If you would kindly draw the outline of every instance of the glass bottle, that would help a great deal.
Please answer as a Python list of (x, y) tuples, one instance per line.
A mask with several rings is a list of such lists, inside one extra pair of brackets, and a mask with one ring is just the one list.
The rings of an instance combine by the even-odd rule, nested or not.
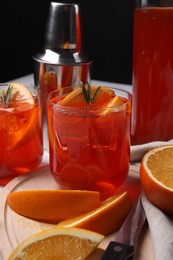
[(134, 31), (133, 54), (133, 75), (132, 79), (133, 91), (132, 126), (131, 133), (132, 145), (145, 143), (153, 141), (167, 141), (173, 138), (173, 0), (137, 0), (134, 12)]

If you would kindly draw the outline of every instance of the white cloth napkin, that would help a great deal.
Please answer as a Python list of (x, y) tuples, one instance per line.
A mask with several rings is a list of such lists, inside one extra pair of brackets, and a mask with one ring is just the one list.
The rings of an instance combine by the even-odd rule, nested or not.
[(145, 211), (149, 226), (152, 240), (153, 244), (153, 251), (155, 259), (156, 260), (173, 260), (173, 217), (169, 216), (165, 214), (160, 210), (151, 204), (144, 194), (142, 194), (142, 203)]
[[(173, 217), (166, 214), (150, 203), (150, 202), (144, 194), (142, 194), (142, 202), (146, 215), (148, 222), (152, 240), (153, 246), (153, 251), (155, 260), (173, 260)], [(168, 142), (153, 142), (146, 144), (141, 145), (131, 146), (131, 163), (136, 162), (140, 163), (141, 160), (144, 154), (149, 150), (155, 147), (156, 147), (167, 144), (173, 144), (173, 139)]]
[(137, 162), (135, 161), (139, 162), (142, 158), (145, 153), (151, 149), (159, 146), (169, 144), (173, 144), (173, 139), (167, 142), (160, 141), (147, 143), (146, 144), (138, 145), (131, 146), (130, 157), (130, 161), (133, 162)]

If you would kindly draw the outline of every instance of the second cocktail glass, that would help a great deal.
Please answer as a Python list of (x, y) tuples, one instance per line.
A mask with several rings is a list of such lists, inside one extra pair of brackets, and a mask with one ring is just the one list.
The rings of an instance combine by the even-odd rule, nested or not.
[(128, 175), (129, 165), (130, 143), (130, 130), (131, 108), (131, 93), (118, 89), (112, 88), (110, 91), (121, 97), (124, 103), (109, 107), (108, 103), (105, 107), (81, 108), (77, 108), (60, 105), (66, 95), (57, 90), (50, 93), (48, 97), (48, 123), (49, 137), (50, 159), (50, 166), (52, 174), (56, 181), (66, 189), (77, 189), (96, 190), (100, 192), (102, 200), (115, 194), (116, 190), (124, 181)]

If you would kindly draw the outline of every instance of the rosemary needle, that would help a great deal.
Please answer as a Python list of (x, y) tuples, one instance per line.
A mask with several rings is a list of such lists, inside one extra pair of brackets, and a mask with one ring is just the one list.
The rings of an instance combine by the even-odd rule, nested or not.
[(15, 98), (18, 93), (18, 91), (16, 91), (16, 92), (12, 94), (13, 89), (13, 85), (10, 85), (9, 83), (7, 90), (4, 90), (4, 89), (0, 91), (0, 101), (4, 103), (4, 104), (8, 104), (11, 100), (15, 99)]
[(89, 82), (87, 82), (87, 86), (85, 86), (83, 82), (79, 83), (81, 84), (82, 90), (83, 95), (86, 103), (89, 105), (93, 104), (96, 100), (100, 90), (101, 86), (97, 87), (97, 88), (92, 96), (91, 89), (91, 84), (90, 86)]

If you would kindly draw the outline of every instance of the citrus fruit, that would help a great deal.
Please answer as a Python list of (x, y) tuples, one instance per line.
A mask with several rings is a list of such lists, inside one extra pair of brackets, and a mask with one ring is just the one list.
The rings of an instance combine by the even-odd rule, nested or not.
[(11, 209), (17, 213), (23, 216), (36, 220), (49, 223), (56, 223), (56, 224), (62, 220), (75, 217), (88, 212), (100, 206), (100, 197), (99, 192), (95, 191), (75, 190), (27, 190), (23, 191), (15, 191), (8, 194), (7, 198), (7, 202)]
[(144, 155), (141, 162), (140, 171), (140, 178), (143, 189), (146, 195), (151, 202), (156, 206), (167, 213), (173, 214), (173, 145), (165, 145), (152, 149)]
[(117, 105), (121, 105), (125, 103), (124, 102), (120, 96), (115, 96), (114, 98), (110, 100), (111, 101), (107, 103), (107, 106), (110, 107)]
[(78, 260), (76, 259), (84, 260), (90, 253), (94, 251), (99, 244), (104, 238), (104, 236), (100, 234), (93, 232), (76, 228), (52, 228), (45, 231), (38, 232), (25, 240), (17, 246), (11, 254), (8, 259), (11, 260), (20, 259), (27, 260), (31, 259), (40, 260), (40, 259), (45, 260), (49, 259), (68, 260)]
[(105, 115), (109, 113), (111, 108), (115, 108), (114, 109), (116, 108), (117, 113), (119, 111), (126, 111), (127, 109), (127, 99), (126, 101), (124, 100), (119, 96), (116, 96), (114, 97), (109, 100), (105, 102), (103, 107), (105, 108), (102, 112), (101, 114), (102, 116)]
[[(79, 87), (71, 92), (61, 101), (60, 105), (62, 106), (66, 106), (76, 108), (81, 108), (86, 107), (86, 102), (83, 95), (82, 88)], [(104, 104), (105, 105), (106, 100), (111, 100), (109, 99), (115, 96), (115, 95), (114, 91), (111, 89), (107, 87), (103, 86), (101, 86), (100, 90), (96, 99), (93, 105), (99, 107), (100, 107)], [(93, 95), (95, 92), (97, 88), (97, 86), (91, 86), (91, 94)]]
[(107, 199), (101, 203), (100, 207), (92, 211), (75, 218), (71, 219), (68, 219), (59, 223), (56, 227), (65, 227), (69, 228), (74, 227), (85, 229), (103, 234), (103, 235), (107, 235), (113, 232), (118, 229), (119, 229), (129, 212), (132, 206), (132, 205), (129, 194), (127, 192), (123, 192), (120, 194), (118, 194), (114, 196)]
[(32, 94), (28, 88), (22, 84), (21, 84), (17, 82), (10, 82), (9, 86), (13, 86), (13, 89), (11, 94), (13, 98), (14, 95), (14, 99), (12, 100), (22, 100), (26, 102), (27, 103), (31, 104), (35, 104), (34, 98), (33, 98)]

